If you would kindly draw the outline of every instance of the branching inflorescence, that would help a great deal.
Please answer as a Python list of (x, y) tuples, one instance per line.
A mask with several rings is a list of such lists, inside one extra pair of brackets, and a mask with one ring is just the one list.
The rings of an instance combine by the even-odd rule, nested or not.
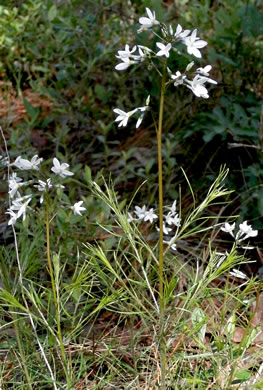
[[(37, 199), (40, 194), (39, 203), (42, 204), (44, 200), (45, 194), (49, 193), (53, 189), (64, 189), (65, 187), (61, 184), (56, 182), (58, 177), (63, 179), (75, 175), (70, 171), (68, 170), (69, 166), (67, 163), (60, 163), (57, 158), (53, 158), (53, 165), (51, 169), (53, 173), (53, 177), (45, 177), (43, 173), (40, 169), (40, 165), (43, 160), (36, 155), (30, 160), (25, 159), (20, 156), (16, 158), (14, 162), (10, 164), (10, 167), (19, 169), (21, 171), (31, 171), (36, 173), (43, 179), (36, 178), (33, 175), (32, 179), (25, 181), (14, 172), (10, 176), (8, 181), (9, 189), (8, 193), (11, 201), (10, 207), (8, 208), (6, 213), (10, 215), (10, 218), (8, 222), (9, 225), (14, 225), (21, 216), (24, 222), (27, 210), (31, 207), (29, 205), (33, 197)], [(65, 206), (73, 211), (74, 215), (81, 215), (82, 212), (86, 210), (82, 205), (83, 201), (79, 201), (72, 206), (68, 205)], [(22, 195), (21, 190), (31, 191), (31, 194)], [(33, 194), (33, 189), (37, 189), (37, 192)]]
[[(197, 36), (197, 28), (192, 31), (183, 29), (179, 23), (174, 31), (171, 25), (167, 26), (157, 20), (154, 12), (146, 7), (147, 17), (139, 17), (140, 28), (137, 32), (139, 33), (150, 30), (162, 41), (156, 42), (157, 52), (145, 46), (139, 45), (135, 45), (130, 49), (129, 44), (126, 44), (124, 50), (119, 50), (116, 56), (121, 62), (114, 67), (118, 71), (122, 71), (127, 70), (130, 66), (142, 63), (149, 65), (159, 71), (156, 67), (156, 60), (163, 62), (162, 56), (168, 60), (171, 52), (181, 55), (177, 47), (179, 43), (184, 44), (188, 54), (197, 58), (202, 58), (200, 49), (204, 48), (208, 43)], [(209, 73), (212, 68), (211, 64), (204, 67), (200, 67), (193, 70), (194, 64), (192, 60), (183, 72), (176, 70), (174, 73), (167, 65), (166, 70), (168, 77), (166, 85), (172, 84), (176, 87), (184, 85), (192, 91), (195, 96), (207, 99), (209, 97), (205, 83), (216, 84), (218, 83), (210, 77)], [(136, 108), (128, 112), (125, 112), (117, 108), (113, 110), (118, 116), (114, 121), (119, 122), (118, 127), (127, 126), (129, 118), (139, 111), (141, 114), (136, 124), (136, 129), (140, 126), (145, 112), (149, 110), (150, 95), (148, 96), (145, 106)], [(161, 36), (153, 30), (156, 26), (161, 32)]]
[[(126, 71), (129, 67), (142, 63), (156, 70), (164, 82), (163, 95), (165, 90), (171, 83), (176, 87), (183, 85), (192, 91), (195, 96), (207, 99), (209, 97), (207, 88), (205, 87), (205, 83), (218, 84), (209, 76), (212, 66), (208, 65), (194, 69), (194, 61), (190, 61), (184, 71), (175, 70), (175, 72), (170, 69), (168, 61), (172, 52), (181, 55), (181, 53), (178, 49), (178, 44), (186, 45), (187, 54), (201, 59), (201, 49), (208, 44), (197, 36), (197, 30), (184, 30), (179, 23), (175, 29), (170, 25), (168, 26), (158, 21), (154, 12), (146, 8), (147, 17), (140, 17), (138, 22), (142, 25), (136, 32), (141, 33), (151, 30), (160, 41), (156, 42), (157, 51), (155, 51), (148, 47), (140, 45), (136, 45), (130, 48), (129, 44), (126, 44), (124, 50), (119, 50), (116, 56), (120, 62), (114, 67), (118, 71)], [(174, 227), (176, 228), (176, 235), (181, 220), (175, 210), (176, 204), (176, 200), (169, 210), (167, 215), (164, 214), (162, 220), (162, 230), (166, 237), (163, 238), (163, 242), (169, 245), (174, 251), (176, 248), (175, 240), (176, 236), (170, 236)], [(140, 126), (146, 112), (150, 110), (150, 95), (148, 95), (145, 105), (126, 112), (116, 107), (113, 111), (117, 114), (116, 121), (119, 127), (126, 127), (130, 118), (137, 113), (139, 116), (136, 123), (136, 129)], [(153, 209), (147, 210), (145, 205), (142, 208), (136, 205), (134, 213), (135, 218), (129, 213), (129, 220), (151, 222), (158, 218)], [(158, 64), (161, 64), (162, 70), (159, 69)], [(158, 32), (154, 31), (157, 27)]]

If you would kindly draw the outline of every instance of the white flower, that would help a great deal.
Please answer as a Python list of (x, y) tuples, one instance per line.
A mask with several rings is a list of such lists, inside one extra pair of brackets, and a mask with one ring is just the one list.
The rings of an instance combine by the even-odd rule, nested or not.
[[(182, 27), (179, 23), (174, 34), (174, 38), (179, 39), (183, 39), (187, 37), (190, 33), (190, 30), (187, 30), (183, 31)], [(173, 31), (171, 28), (170, 31), (171, 35), (173, 35)]]
[(13, 225), (15, 224), (17, 219), (17, 215), (13, 210), (9, 208), (9, 210), (8, 208), (6, 214), (9, 214), (11, 218), (9, 219), (8, 224), (9, 225)]
[(176, 244), (174, 242), (171, 246), (172, 241), (173, 243), (175, 239), (175, 237), (172, 237), (171, 239), (167, 241), (165, 240), (162, 241), (167, 244), (169, 246), (170, 246), (171, 249), (175, 251), (177, 250)]
[(135, 210), (134, 212), (137, 216), (139, 220), (142, 219), (144, 219), (145, 215), (145, 214), (147, 210), (145, 205), (142, 206), (144, 207), (135, 206)]
[(201, 67), (196, 69), (196, 73), (197, 72), (203, 75), (208, 77), (209, 75), (209, 73), (212, 68), (212, 66), (210, 65), (208, 65), (203, 68)]
[(128, 221), (129, 223), (133, 221), (134, 219), (131, 213), (129, 211), (128, 214)]
[(204, 68), (199, 68), (195, 71), (200, 74), (196, 76), (198, 78), (204, 80), (205, 78), (205, 82), (208, 82), (212, 84), (216, 84), (218, 83), (214, 80), (206, 76), (209, 76), (209, 73), (208, 73), (211, 69), (212, 68), (211, 65), (208, 65)]
[[(236, 240), (240, 240), (241, 241), (246, 239), (250, 237), (254, 237), (258, 235), (258, 230), (253, 230), (251, 225), (248, 225), (246, 220), (243, 223), (239, 225), (239, 230), (236, 236)], [(244, 235), (245, 235), (245, 237), (241, 237)]]
[(144, 219), (143, 219), (145, 222), (150, 221), (152, 223), (154, 219), (158, 218), (158, 217), (154, 212), (153, 208), (152, 207), (149, 211), (145, 211), (144, 215)]
[(222, 228), (221, 226), (221, 230), (225, 232), (230, 234), (233, 238), (234, 236), (234, 234), (233, 233), (235, 229), (235, 224), (234, 222), (231, 226), (229, 223), (225, 223), (225, 224)]
[(13, 173), (10, 177), (8, 182), (9, 188), (8, 195), (9, 193), (10, 198), (13, 198), (17, 192), (19, 188), (23, 186), (28, 184), (28, 182), (21, 183), (22, 179), (19, 177), (17, 175), (14, 171)]
[(44, 192), (49, 190), (49, 189), (53, 187), (52, 183), (51, 182), (51, 178), (48, 178), (46, 182), (41, 180), (38, 180), (38, 184), (33, 186), (39, 190), (37, 191), (43, 192), (40, 198), (40, 204), (42, 204), (44, 199)]
[[(26, 214), (26, 210), (28, 205), (32, 198), (32, 195), (28, 195), (23, 197), (13, 200), (13, 201), (10, 208), (8, 209), (6, 213), (11, 215), (11, 219), (9, 220), (8, 225), (14, 224), (19, 217), (22, 216), (23, 216), (23, 221), (25, 220)], [(17, 214), (15, 214), (15, 211), (17, 211)]]
[(71, 172), (67, 169), (69, 166), (69, 164), (65, 163), (60, 164), (59, 160), (56, 158), (54, 158), (53, 161), (53, 166), (51, 169), (55, 174), (63, 178), (67, 177), (65, 176), (71, 176), (75, 174)]
[(83, 201), (80, 201), (76, 203), (72, 206), (71, 207), (72, 211), (73, 210), (74, 215), (81, 215), (79, 216), (83, 215), (80, 213), (86, 210), (86, 209), (87, 208), (83, 207), (82, 206)]
[(174, 86), (177, 87), (179, 85), (183, 84), (186, 77), (185, 75), (182, 75), (180, 71), (177, 71), (175, 75), (173, 74), (171, 74), (171, 78), (174, 82)]
[[(163, 232), (165, 235), (169, 235), (169, 234), (172, 230), (173, 229), (168, 227), (164, 224), (166, 223), (163, 223)], [(157, 227), (156, 229), (159, 231), (161, 230)]]
[(33, 186), (35, 187), (39, 190), (37, 191), (46, 191), (46, 189), (52, 188), (51, 179), (50, 177), (46, 182), (41, 180), (38, 180), (38, 182), (39, 184)]
[(208, 91), (203, 85), (207, 80), (207, 79), (208, 78), (197, 75), (196, 75), (192, 81), (187, 80), (189, 84), (189, 86), (187, 83), (187, 87), (191, 89), (194, 94), (198, 97), (207, 98), (209, 98)]
[(169, 43), (166, 45), (162, 44), (164, 43), (157, 42), (156, 44), (160, 50), (158, 53), (155, 54), (158, 56), (167, 56), (165, 57), (169, 58), (169, 52), (172, 46), (171, 43)]
[(115, 68), (117, 70), (125, 70), (131, 65), (137, 62), (133, 61), (135, 60), (131, 60), (127, 57), (125, 57), (121, 59), (123, 62), (116, 65)]
[(146, 8), (146, 10), (148, 17), (140, 17), (139, 19), (139, 23), (142, 25), (140, 29), (136, 31), (139, 33), (143, 31), (145, 31), (150, 28), (154, 26), (155, 25), (159, 25), (160, 23), (156, 18), (154, 10), (153, 12), (148, 8)]
[(200, 58), (202, 57), (200, 52), (199, 49), (202, 48), (207, 45), (207, 42), (203, 40), (201, 40), (196, 36), (197, 34), (197, 30), (195, 29), (190, 36), (186, 37), (183, 42), (187, 47), (187, 51), (190, 55), (194, 55), (195, 57)]
[[(125, 46), (125, 50), (120, 50), (118, 51), (118, 55), (116, 55), (116, 58), (121, 59), (123, 62), (116, 65), (115, 68), (117, 70), (125, 70), (131, 65), (140, 61), (140, 56), (134, 56), (131, 54), (135, 52), (137, 48), (135, 45), (130, 51), (129, 45), (127, 43)], [(135, 60), (135, 57), (137, 57), (137, 60)]]
[(126, 43), (125, 48), (125, 50), (120, 50), (118, 51), (118, 55), (116, 55), (116, 58), (122, 59), (125, 58), (129, 58), (134, 51), (135, 53), (137, 46), (136, 48), (136, 44), (130, 51), (128, 43), (127, 45)]
[(164, 216), (165, 220), (165, 222), (169, 225), (173, 225), (178, 227), (180, 226), (181, 218), (179, 218), (179, 216), (176, 212), (176, 207), (177, 201), (175, 200), (170, 208), (169, 208), (170, 210), (167, 215)]
[(115, 120), (115, 122), (121, 122), (118, 125), (118, 127), (124, 126), (123, 127), (127, 126), (128, 121), (131, 116), (138, 110), (136, 109), (126, 113), (124, 111), (117, 108), (112, 111), (119, 115), (117, 117)]
[(31, 169), (35, 170), (39, 170), (39, 169), (38, 165), (42, 162), (43, 158), (38, 158), (38, 155), (35, 155), (31, 160), (31, 161), (24, 159), (20, 156), (17, 157), (15, 161), (12, 165), (14, 165), (18, 168), (22, 170), (31, 170)]
[(242, 279), (247, 279), (247, 275), (237, 269), (234, 268), (230, 273), (229, 271), (229, 274), (235, 277)]
[(166, 223), (169, 225), (173, 225), (179, 227), (180, 225), (181, 219), (177, 214), (173, 215), (172, 213), (168, 213), (165, 217)]
[[(116, 65), (115, 68), (117, 70), (126, 70), (129, 66), (133, 64), (137, 64), (144, 61), (147, 56), (149, 56), (152, 51), (152, 50), (147, 47), (141, 45), (135, 46), (130, 50), (129, 46), (127, 43), (125, 46), (125, 50), (122, 50), (118, 51), (118, 55), (116, 55), (116, 58), (120, 59), (122, 62)], [(133, 54), (136, 50), (138, 47), (139, 54)]]
[(216, 81), (204, 76), (197, 74), (192, 81), (185, 79), (187, 87), (191, 89), (194, 94), (198, 97), (207, 98), (209, 98), (208, 91), (204, 85), (206, 82), (217, 84), (217, 82)]

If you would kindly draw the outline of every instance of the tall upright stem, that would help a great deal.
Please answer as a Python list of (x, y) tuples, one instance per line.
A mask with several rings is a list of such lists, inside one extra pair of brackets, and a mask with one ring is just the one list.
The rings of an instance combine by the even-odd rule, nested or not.
[(164, 390), (165, 388), (166, 364), (166, 347), (164, 331), (164, 292), (163, 269), (164, 258), (163, 247), (163, 184), (162, 161), (162, 134), (163, 114), (164, 106), (165, 84), (165, 77), (167, 61), (165, 61), (164, 66), (161, 88), (160, 104), (159, 113), (158, 129), (157, 133), (158, 155), (158, 172), (159, 194), (159, 218), (160, 224), (159, 247), (159, 305), (160, 311), (159, 315), (160, 323), (160, 332), (159, 336), (160, 340), (160, 354), (161, 376), (161, 389)]

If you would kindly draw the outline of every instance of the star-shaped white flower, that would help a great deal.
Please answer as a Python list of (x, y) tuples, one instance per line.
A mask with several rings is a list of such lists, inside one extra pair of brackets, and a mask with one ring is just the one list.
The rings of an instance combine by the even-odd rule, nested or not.
[(143, 219), (145, 222), (150, 221), (152, 223), (154, 220), (155, 219), (159, 217), (154, 213), (154, 209), (152, 207), (150, 210), (146, 211), (144, 215), (144, 219)]
[(17, 219), (17, 215), (13, 210), (9, 208), (8, 210), (7, 208), (6, 214), (9, 214), (10, 216), (10, 218), (8, 222), (8, 225), (13, 225), (15, 224)]
[(124, 62), (122, 62), (120, 63), (115, 66), (115, 69), (120, 71), (121, 70), (126, 70), (129, 66), (133, 64), (138, 63), (138, 61), (132, 60), (128, 57), (124, 57), (120, 59)]
[(115, 122), (121, 122), (118, 125), (118, 127), (124, 126), (123, 127), (127, 126), (128, 121), (131, 116), (138, 110), (136, 109), (126, 113), (124, 111), (117, 108), (112, 111), (119, 115), (117, 117), (115, 120)]
[[(241, 241), (246, 239), (250, 237), (254, 237), (258, 235), (258, 230), (253, 230), (252, 226), (247, 224), (247, 221), (244, 221), (243, 223), (239, 225), (239, 230), (236, 236), (236, 240), (240, 239), (239, 240)], [(243, 236), (245, 237), (242, 237)]]
[[(182, 26), (179, 24), (178, 23), (176, 30), (174, 34), (174, 38), (178, 39), (182, 39), (186, 38), (190, 33), (190, 30), (184, 30), (183, 32)], [(172, 36), (173, 34), (173, 30), (171, 27), (170, 32)]]
[(225, 232), (230, 234), (233, 238), (234, 236), (234, 234), (233, 233), (235, 229), (235, 221), (231, 226), (230, 224), (226, 222), (224, 225), (224, 226), (221, 227), (221, 230)]
[(181, 222), (181, 218), (177, 215), (179, 214), (171, 215), (173, 214), (169, 213), (165, 216), (165, 220), (168, 225), (173, 225), (179, 227)]
[(201, 40), (196, 36), (197, 34), (197, 30), (195, 29), (190, 36), (186, 37), (183, 42), (187, 47), (187, 52), (192, 55), (193, 55), (198, 58), (202, 58), (201, 53), (199, 49), (202, 48), (207, 45), (207, 42), (203, 40)]
[(116, 55), (116, 58), (122, 59), (124, 58), (128, 58), (132, 55), (131, 54), (135, 52), (137, 47), (136, 45), (130, 50), (129, 46), (127, 43), (125, 46), (125, 50), (120, 50), (118, 51), (118, 55)]
[(139, 22), (142, 26), (141, 27), (137, 32), (139, 33), (148, 29), (149, 29), (155, 25), (159, 25), (160, 23), (156, 18), (154, 10), (153, 12), (148, 8), (146, 8), (146, 12), (148, 16), (149, 17), (141, 17), (139, 18)]
[(9, 179), (8, 183), (9, 187), (9, 189), (8, 193), (11, 199), (13, 198), (19, 189), (21, 187), (28, 184), (28, 182), (26, 182), (22, 183), (22, 179), (20, 177), (19, 178), (15, 172), (13, 172)]
[(65, 163), (60, 164), (59, 160), (56, 158), (54, 158), (53, 161), (53, 166), (51, 169), (55, 174), (63, 178), (74, 175), (75, 174), (71, 172), (67, 169), (69, 166), (69, 164)]
[(203, 77), (199, 75), (196, 75), (192, 81), (187, 81), (189, 82), (189, 86), (187, 83), (187, 87), (191, 89), (194, 94), (198, 97), (207, 98), (205, 99), (209, 98), (208, 91), (204, 85), (202, 85), (206, 82), (210, 82), (208, 81), (211, 80), (206, 77)]
[(38, 158), (38, 155), (34, 155), (31, 160), (24, 159), (20, 156), (17, 157), (15, 161), (12, 165), (14, 165), (18, 168), (22, 170), (39, 170), (39, 166), (38, 165), (42, 162), (43, 158)]
[(141, 206), (143, 207), (135, 206), (135, 210), (134, 212), (137, 216), (139, 220), (142, 219), (144, 219), (146, 212), (147, 212), (146, 205)]
[(169, 52), (172, 46), (171, 43), (169, 43), (166, 45), (162, 44), (164, 43), (158, 42), (156, 44), (160, 50), (158, 53), (155, 54), (158, 56), (167, 56), (165, 57), (169, 58)]
[(47, 181), (38, 180), (38, 184), (34, 185), (38, 190), (38, 191), (42, 192), (40, 199), (40, 204), (42, 204), (44, 199), (44, 192), (46, 192), (53, 187), (52, 183), (51, 182), (51, 178), (48, 178)]
[(180, 71), (177, 71), (175, 75), (173, 74), (170, 75), (171, 78), (174, 82), (174, 86), (177, 87), (179, 85), (183, 84), (186, 77), (185, 75), (182, 75)]
[[(8, 209), (6, 213), (11, 215), (11, 219), (9, 220), (8, 225), (14, 224), (16, 221), (20, 216), (23, 216), (23, 221), (25, 220), (26, 214), (26, 210), (30, 201), (31, 201), (32, 197), (32, 195), (26, 195), (26, 196), (13, 200), (13, 201), (10, 208)], [(14, 212), (17, 211), (17, 213)]]
[(81, 213), (86, 210), (86, 208), (82, 206), (83, 202), (84, 201), (78, 201), (80, 202), (76, 202), (72, 207), (71, 205), (72, 212), (73, 210), (74, 215), (81, 215), (79, 216), (83, 215)]
[[(163, 223), (163, 232), (165, 235), (169, 235), (169, 234), (172, 230), (173, 229), (168, 227), (164, 224), (166, 223)], [(157, 231), (160, 231), (159, 227), (156, 227)]]

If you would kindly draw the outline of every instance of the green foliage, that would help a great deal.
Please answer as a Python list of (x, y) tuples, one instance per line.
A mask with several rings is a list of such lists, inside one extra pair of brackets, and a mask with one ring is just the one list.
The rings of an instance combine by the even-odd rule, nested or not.
[(219, 106), (215, 107), (211, 113), (201, 113), (196, 115), (194, 122), (190, 124), (190, 129), (183, 135), (186, 138), (201, 131), (204, 142), (210, 142), (215, 136), (220, 136), (222, 141), (226, 141), (227, 140), (232, 142), (247, 143), (253, 145), (257, 145), (260, 137), (260, 118), (263, 101), (258, 99), (255, 95), (248, 93), (245, 97), (237, 96), (224, 96), (220, 99)]

